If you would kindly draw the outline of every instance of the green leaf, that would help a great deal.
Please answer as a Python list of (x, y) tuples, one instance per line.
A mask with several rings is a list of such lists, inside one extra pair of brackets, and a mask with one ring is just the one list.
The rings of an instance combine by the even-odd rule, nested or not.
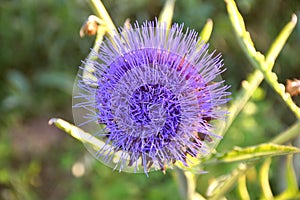
[(289, 155), (287, 156), (286, 167), (286, 173), (287, 187), (287, 191), (291, 194), (296, 194), (294, 193), (298, 192), (298, 187), (297, 180), (293, 164), (293, 155)]
[(208, 42), (209, 39), (211, 35), (213, 28), (213, 21), (210, 19), (208, 19), (202, 30), (200, 34), (201, 41)]
[(296, 122), (286, 130), (276, 136), (271, 142), (273, 143), (282, 144), (289, 141), (294, 138), (300, 134), (300, 121), (298, 121)]
[(289, 155), (287, 156), (286, 165), (286, 180), (287, 186), (285, 191), (275, 198), (278, 199), (296, 199), (295, 195), (297, 195), (298, 189), (297, 179), (294, 168), (293, 163), (293, 155)]
[(163, 8), (163, 9), (160, 14), (159, 18), (159, 22), (164, 23), (166, 23), (166, 27), (169, 28), (170, 28), (172, 21), (174, 9), (175, 4), (175, 0), (167, 0)]
[(65, 73), (61, 71), (47, 70), (43, 70), (35, 75), (34, 80), (35, 78), (35, 83), (36, 83), (40, 86), (44, 87), (45, 88), (53, 88), (64, 91), (65, 92), (72, 92), (74, 77), (69, 74), (70, 73)]
[(249, 33), (246, 29), (245, 24), (243, 18), (238, 9), (234, 0), (225, 0), (227, 7), (227, 12), (228, 12), (231, 23), (237, 36), (238, 41), (249, 60), (252, 64), (254, 66), (258, 69), (262, 70), (266, 68), (264, 64), (264, 56), (259, 52), (257, 52), (255, 48)]
[(269, 180), (269, 171), (271, 162), (271, 158), (269, 156), (264, 162), (260, 170), (259, 175), (259, 180), (261, 185), (262, 191), (262, 198), (260, 199), (273, 199), (273, 195), (270, 187)]
[(246, 180), (246, 175), (244, 174), (245, 175), (241, 175), (238, 179), (238, 193), (240, 197), (240, 199), (246, 200), (250, 200), (250, 197), (247, 189)]
[(73, 125), (66, 121), (62, 119), (57, 118), (53, 118), (49, 120), (49, 125), (55, 124), (53, 125), (57, 126), (60, 129), (67, 133), (71, 136), (80, 141), (84, 143), (92, 146), (96, 151), (100, 149), (105, 143), (92, 135)]
[(233, 24), (235, 25), (236, 33), (241, 36), (246, 32), (245, 24), (243, 18), (240, 13), (239, 13), (236, 5), (234, 1), (232, 0), (225, 0), (226, 4), (227, 4), (227, 8), (230, 19), (232, 23)]
[(229, 174), (221, 176), (214, 180), (208, 187), (206, 194), (209, 200), (218, 200), (224, 198), (224, 196), (236, 183), (239, 177), (245, 173), (248, 168), (247, 167), (245, 164), (241, 163), (238, 167)]
[(268, 70), (271, 70), (277, 57), (281, 51), (291, 33), (295, 27), (297, 23), (297, 16), (294, 14), (293, 14), (290, 22), (284, 27), (275, 40), (272, 44), (267, 54), (266, 59), (267, 65), (269, 66)]
[(200, 194), (196, 192), (196, 183), (197, 179), (196, 174), (195, 174), (191, 172), (182, 170), (179, 168), (177, 168), (173, 174), (174, 177), (177, 182), (179, 191), (181, 195), (182, 199), (193, 200), (205, 200), (205, 198)]
[(265, 144), (260, 144), (260, 145), (243, 148), (236, 147), (232, 150), (223, 154), (216, 154), (206, 161), (203, 163), (220, 162), (224, 162), (226, 163), (240, 161), (238, 162), (245, 161), (250, 161), (269, 156), (275, 156), (288, 154), (295, 153), (300, 153), (300, 149), (295, 147), (290, 146), (280, 145), (269, 143)]
[(296, 25), (297, 19), (296, 15), (293, 15), (292, 19), (283, 29), (275, 41), (272, 45), (269, 51), (267, 58), (262, 54), (256, 50), (253, 43), (249, 32), (247, 32), (242, 16), (239, 12), (234, 0), (225, 0), (227, 5), (227, 9), (231, 23), (237, 36), (237, 40), (251, 63), (255, 68), (260, 70), (263, 74), (265, 79), (268, 83), (278, 94), (282, 98), (286, 104), (296, 116), (300, 120), (300, 109), (293, 101), (289, 94), (285, 94), (285, 87), (283, 84), (279, 84), (277, 75), (270, 70), (274, 67), (275, 60), (282, 49), (287, 39)]

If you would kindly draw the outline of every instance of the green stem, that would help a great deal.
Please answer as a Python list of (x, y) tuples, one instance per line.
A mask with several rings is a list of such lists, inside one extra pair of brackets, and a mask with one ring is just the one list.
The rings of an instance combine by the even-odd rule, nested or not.
[(224, 135), (230, 127), (233, 122), (237, 116), (244, 107), (249, 100), (264, 78), (262, 73), (258, 70), (255, 70), (253, 73), (248, 76), (247, 80), (243, 81), (242, 83), (242, 87), (230, 107), (228, 111), (230, 113), (227, 119), (225, 127), (220, 135)]
[(276, 74), (270, 71), (263, 72), (265, 79), (269, 84), (279, 95), (282, 98), (286, 104), (295, 115), (299, 120), (300, 118), (300, 109), (294, 102), (289, 94), (285, 92), (285, 87), (284, 85), (277, 82), (277, 80), (278, 78)]
[[(246, 29), (244, 21), (235, 4), (234, 0), (225, 0), (227, 5), (227, 9), (231, 23), (237, 36), (238, 41), (243, 50), (251, 63), (256, 69), (252, 75), (243, 84), (246, 84), (240, 92), (229, 110), (230, 114), (227, 120), (225, 129), (223, 131), (224, 134), (228, 129), (238, 114), (245, 105), (261, 82), (265, 77), (267, 81), (273, 88), (284, 100), (297, 117), (300, 118), (300, 110), (293, 102), (289, 95), (285, 94), (284, 86), (278, 83), (276, 74), (272, 73), (271, 71), (274, 65), (276, 59), (283, 47), (287, 39), (296, 25), (297, 17), (293, 15), (292, 19), (282, 30), (271, 46), (266, 58), (259, 52), (257, 52), (254, 46), (249, 33)], [(222, 197), (228, 190), (232, 188), (235, 183), (235, 178), (242, 175), (253, 165), (253, 163), (244, 166), (244, 170), (237, 169), (233, 171), (232, 177), (212, 196), (211, 199), (217, 199)], [(293, 138), (299, 134), (300, 122), (298, 122), (275, 138), (272, 142), (280, 144), (285, 142)]]
[(188, 185), (186, 192), (187, 192), (186, 194), (187, 200), (192, 200), (196, 189), (196, 178), (195, 174), (192, 174), (194, 173), (187, 171), (185, 171), (183, 172), (186, 178), (187, 182), (187, 187)]
[(95, 40), (93, 48), (92, 47), (93, 51), (89, 53), (88, 57), (86, 59), (86, 63), (84, 67), (85, 71), (84, 69), (82, 73), (82, 78), (84, 82), (88, 85), (93, 86), (93, 84), (97, 82), (97, 78), (92, 74), (94, 73), (96, 68), (93, 66), (93, 62), (90, 61), (94, 61), (98, 59), (98, 57), (94, 55), (94, 52), (98, 52), (100, 48), (100, 46), (106, 31), (102, 28), (99, 28), (97, 32), (96, 40)]
[(187, 187), (188, 187), (185, 175), (184, 176), (183, 170), (179, 169), (181, 168), (176, 168), (174, 172), (172, 173), (177, 183), (177, 187), (180, 195), (181, 195), (181, 199), (186, 199)]
[[(218, 199), (222, 197), (225, 193), (233, 187), (236, 182), (236, 176), (240, 176), (242, 175), (249, 169), (257, 163), (255, 162), (251, 162), (253, 163), (244, 164), (242, 170), (239, 170), (239, 167), (233, 171), (232, 175), (231, 176), (217, 192), (215, 192), (215, 195), (211, 196), (211, 199)], [(280, 134), (275, 138), (272, 141), (271, 139), (271, 143), (280, 144), (286, 143), (300, 134), (300, 120), (290, 127), (285, 131)]]
[(105, 7), (101, 1), (102, 0), (89, 0), (90, 3), (97, 16), (104, 21), (107, 28), (107, 30), (110, 35), (114, 35), (115, 33), (116, 28), (112, 20)]
[(85, 132), (81, 129), (77, 127), (62, 119), (57, 118), (53, 118), (49, 120), (49, 125), (55, 124), (53, 125), (57, 126), (60, 129), (67, 133), (71, 136), (79, 141), (80, 141), (85, 144), (88, 144), (93, 147), (96, 151), (100, 149), (105, 143), (88, 133)]
[(296, 116), (298, 118), (300, 118), (300, 108), (294, 103), (289, 94), (286, 95), (284, 85), (278, 83), (276, 74), (271, 71), (274, 65), (276, 59), (278, 55), (282, 49), (286, 41), (297, 23), (297, 19), (296, 15), (293, 15), (291, 20), (282, 30), (271, 46), (266, 59), (260, 52), (256, 51), (249, 33), (246, 29), (243, 19), (236, 6), (234, 0), (225, 0), (227, 7), (228, 13), (233, 27), (237, 36), (238, 41), (249, 60), (254, 67), (262, 72), (264, 77), (268, 83), (281, 97), (287, 105)]
[(94, 56), (94, 52), (98, 52), (101, 44), (103, 40), (104, 35), (107, 33), (111, 36), (115, 35), (116, 28), (108, 13), (103, 4), (100, 0), (91, 0), (89, 1), (91, 5), (91, 6), (96, 14), (104, 24), (100, 24), (97, 31), (97, 35), (94, 44), (92, 53), (91, 51), (86, 60), (86, 65), (85, 63), (84, 69), (82, 73), (83, 80), (87, 85), (94, 86), (93, 84), (97, 82), (97, 78), (94, 75), (95, 67), (94, 67), (92, 62), (90, 61), (98, 60), (97, 56)]
[(287, 142), (294, 138), (300, 134), (300, 121), (298, 121), (295, 123), (286, 130), (285, 131), (281, 133), (276, 137), (272, 140), (271, 139), (271, 143), (282, 144)]

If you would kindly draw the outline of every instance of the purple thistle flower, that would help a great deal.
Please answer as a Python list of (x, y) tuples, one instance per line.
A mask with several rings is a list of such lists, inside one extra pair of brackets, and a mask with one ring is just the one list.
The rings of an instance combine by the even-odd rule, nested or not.
[(94, 156), (105, 164), (121, 171), (137, 172), (142, 171), (146, 173), (152, 169), (159, 169), (163, 170), (167, 167), (171, 167), (176, 161), (188, 166), (187, 155), (198, 157), (208, 154), (213, 143), (222, 137), (213, 133), (215, 129), (212, 121), (225, 118), (226, 111), (219, 108), (228, 101), (228, 86), (223, 86), (223, 81), (214, 81), (223, 72), (221, 55), (208, 54), (208, 44), (204, 44), (199, 40), (196, 32), (192, 30), (183, 31), (183, 25), (174, 24), (169, 31), (161, 24), (157, 22), (146, 22), (140, 27), (137, 22), (133, 27), (121, 29), (114, 37), (108, 39), (102, 43), (99, 52), (93, 52), (98, 61), (89, 60), (85, 62), (86, 68), (81, 68), (75, 86), (73, 107), (75, 123), (85, 130), (91, 133), (104, 144), (97, 148), (87, 145)]

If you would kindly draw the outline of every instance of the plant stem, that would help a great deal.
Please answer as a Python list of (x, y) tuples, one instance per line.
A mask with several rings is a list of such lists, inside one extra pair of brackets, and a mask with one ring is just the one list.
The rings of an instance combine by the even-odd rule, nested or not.
[(254, 45), (250, 36), (249, 32), (247, 32), (244, 21), (242, 16), (239, 12), (234, 0), (225, 0), (230, 20), (233, 27), (237, 36), (238, 41), (249, 60), (254, 67), (262, 72), (265, 79), (272, 88), (278, 93), (298, 119), (300, 119), (300, 108), (294, 103), (289, 94), (286, 94), (284, 85), (278, 83), (276, 74), (271, 71), (274, 65), (276, 59), (294, 28), (295, 28), (297, 21), (296, 15), (293, 15), (291, 20), (282, 30), (278, 36), (272, 44), (270, 49), (267, 54), (267, 58), (255, 49)]
[(276, 137), (272, 140), (271, 139), (271, 143), (282, 144), (287, 142), (294, 138), (298, 135), (300, 134), (300, 121), (298, 121), (295, 123), (286, 130), (285, 131), (281, 133)]
[(113, 32), (117, 29), (116, 28), (112, 20), (105, 7), (101, 1), (102, 0), (89, 0), (90, 3), (97, 16), (104, 21), (106, 26), (107, 26), (107, 30), (110, 35), (114, 35), (115, 33)]
[(95, 56), (95, 52), (98, 52), (104, 36), (106, 31), (102, 28), (99, 28), (97, 32), (97, 35), (92, 49), (94, 50), (90, 52), (86, 59), (86, 63), (84, 67), (84, 69), (82, 73), (82, 78), (84, 82), (88, 85), (93, 86), (93, 83), (97, 82), (97, 78), (94, 75), (95, 69), (94, 65), (92, 61), (94, 61), (98, 59), (98, 58), (99, 57)]
[(262, 81), (264, 77), (262, 73), (257, 69), (253, 72), (253, 73), (248, 76), (247, 80), (243, 81), (242, 83), (242, 87), (234, 100), (234, 103), (232, 103), (228, 111), (230, 113), (226, 121), (226, 123), (225, 127), (219, 135), (224, 135), (230, 127), (234, 120), (240, 112), (244, 107), (251, 97)]
[(53, 118), (48, 121), (49, 125), (55, 124), (53, 125), (57, 126), (60, 129), (67, 133), (71, 136), (79, 141), (83, 142), (82, 143), (91, 145), (96, 151), (100, 149), (105, 143), (98, 139), (92, 135), (83, 131), (83, 130), (77, 127), (62, 119), (57, 118)]

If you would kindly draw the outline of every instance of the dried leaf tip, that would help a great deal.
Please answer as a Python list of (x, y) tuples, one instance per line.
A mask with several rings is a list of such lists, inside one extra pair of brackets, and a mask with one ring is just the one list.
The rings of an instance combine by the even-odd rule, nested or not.
[(84, 37), (86, 35), (95, 35), (97, 32), (100, 25), (104, 23), (103, 22), (101, 19), (94, 15), (90, 15), (86, 21), (85, 21), (80, 30), (80, 37)]
[(290, 94), (292, 96), (298, 96), (300, 93), (300, 80), (296, 79), (290, 80), (292, 79), (287, 79), (286, 84), (286, 92)]

